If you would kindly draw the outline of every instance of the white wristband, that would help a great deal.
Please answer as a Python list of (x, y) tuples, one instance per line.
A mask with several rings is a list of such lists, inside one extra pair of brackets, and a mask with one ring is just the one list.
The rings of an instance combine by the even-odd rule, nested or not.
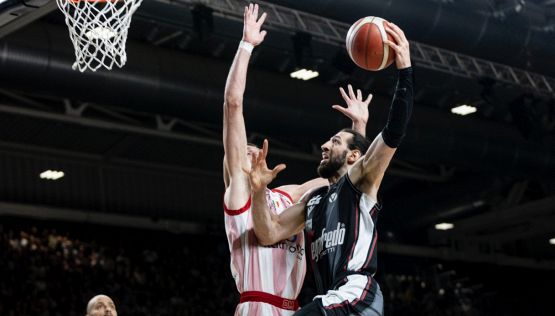
[(241, 48), (245, 50), (250, 54), (251, 54), (254, 48), (254, 45), (248, 42), (241, 40), (239, 46), (239, 48)]

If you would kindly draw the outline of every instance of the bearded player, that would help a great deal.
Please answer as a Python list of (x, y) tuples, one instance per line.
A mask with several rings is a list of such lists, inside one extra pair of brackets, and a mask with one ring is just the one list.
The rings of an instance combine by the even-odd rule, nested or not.
[[(225, 225), (231, 256), (231, 269), (237, 288), (240, 293), (240, 304), (236, 307), (235, 315), (292, 315), (298, 308), (297, 298), (305, 276), (306, 266), (304, 237), (302, 233), (293, 234), (266, 246), (260, 245), (252, 229), (253, 221), (251, 211), (251, 191), (248, 176), (243, 170), (250, 170), (251, 156), (259, 153), (259, 148), (247, 143), (246, 129), (243, 114), (243, 99), (246, 83), (247, 70), (252, 50), (263, 42), (267, 32), (261, 29), (267, 14), (258, 15), (258, 5), (245, 6), (243, 37), (229, 72), (225, 90), (223, 135), (224, 151), (224, 178), (225, 188), (224, 201)], [(303, 194), (312, 188), (319, 187), (327, 183), (326, 179), (318, 178), (299, 185), (286, 185), (272, 190), (266, 189), (264, 193), (264, 200), (269, 210), (275, 214), (279, 214), (286, 208), (297, 202)], [(340, 88), (341, 95), (347, 102), (346, 108), (334, 104), (333, 108), (352, 119), (354, 129), (364, 134), (368, 117), (368, 106), (371, 100), (371, 94), (364, 101), (360, 89), (356, 94), (350, 85), (347, 92)]]

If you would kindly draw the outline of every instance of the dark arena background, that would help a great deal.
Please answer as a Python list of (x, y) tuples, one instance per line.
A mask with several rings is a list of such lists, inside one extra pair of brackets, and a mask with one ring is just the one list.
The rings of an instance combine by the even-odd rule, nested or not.
[[(385, 315), (504, 315), (555, 316), (555, 0), (279, 0), (258, 2), (268, 15), (266, 40), (254, 50), (248, 74), (244, 112), (249, 141), (260, 144), (265, 137), (270, 141), (270, 165), (284, 162), (289, 167), (277, 177), (276, 184), (299, 183), (316, 176), (322, 142), (351, 123), (330, 107), (343, 102), (337, 89), (350, 83), (373, 95), (367, 136), (373, 138), (384, 126), (395, 83), (395, 66), (379, 72), (367, 72), (353, 65), (346, 52), (343, 39), (350, 25), (363, 16), (381, 16), (402, 27), (410, 41), (415, 75), (415, 106), (406, 136), (379, 189), (383, 207), (379, 220), (379, 266), (376, 277), (384, 293)], [(222, 205), (224, 187), (222, 179), (222, 109), (225, 80), (241, 36), (244, 0), (145, 0), (133, 17), (127, 41), (128, 63), (121, 69), (80, 72), (70, 69), (75, 57), (64, 17), (53, 0), (0, 0), (0, 316), (85, 315), (87, 300), (101, 292), (113, 298), (120, 315), (232, 315), (240, 297), (231, 276)], [(290, 72), (302, 68), (318, 71), (319, 77), (306, 81), (290, 78)], [(462, 104), (472, 106), (476, 112), (462, 116), (451, 111)]]

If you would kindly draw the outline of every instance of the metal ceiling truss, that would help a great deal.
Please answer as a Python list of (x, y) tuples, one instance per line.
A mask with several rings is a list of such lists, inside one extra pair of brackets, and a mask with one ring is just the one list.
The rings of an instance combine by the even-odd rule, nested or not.
[(0, 216), (7, 216), (22, 217), (42, 220), (46, 219), (82, 223), (87, 223), (120, 227), (128, 227), (149, 230), (168, 231), (173, 233), (204, 234), (209, 231), (207, 225), (195, 222), (191, 222), (166, 219), (160, 219), (154, 220), (151, 217), (104, 213), (85, 210), (59, 208), (42, 205), (32, 205), (16, 203), (0, 202)]
[(25, 5), (18, 14), (22, 14), (23, 15), (14, 19), (10, 22), (4, 25), (0, 25), (0, 39), (24, 27), (45, 16), (53, 11), (58, 8), (56, 1), (52, 0), (41, 5), (40, 2), (42, 1), (36, 1), (40, 5), (35, 8), (33, 1)]
[[(126, 110), (89, 103), (75, 103), (66, 99), (55, 102), (45, 103), (27, 96), (23, 96), (16, 93), (0, 89), (0, 93), (18, 101), (19, 106), (0, 103), (0, 113), (7, 113), (82, 125), (97, 128), (178, 140), (196, 144), (208, 145), (223, 148), (219, 127), (204, 126), (196, 122), (187, 121), (179, 118)], [(444, 182), (452, 177), (454, 169), (441, 169), (437, 171), (429, 171), (395, 160), (387, 173), (394, 176), (433, 182)], [(318, 162), (320, 158), (319, 152), (304, 152), (265, 135), (255, 134), (250, 137), (264, 137), (274, 144), (272, 148), (272, 154), (299, 161)]]
[[(486, 60), (477, 58), (440, 48), (411, 41), (411, 57), (415, 64), (420, 67), (464, 78), (479, 79), (486, 77), (492, 78), (500, 82), (520, 87), (524, 90), (539, 95), (555, 99), (555, 79), (546, 76)], [(304, 12), (269, 3), (258, 1), (269, 14), (269, 18), (266, 20), (265, 27), (276, 31), (303, 32), (310, 34), (314, 40), (341, 47), (345, 46), (345, 36), (350, 26), (349, 24), (329, 19)], [(172, 5), (181, 5), (192, 6), (202, 4), (212, 8), (213, 15), (242, 22), (244, 6), (248, 1), (230, 0), (156, 0), (156, 1)]]
[(380, 242), (378, 245), (378, 250), (384, 253), (417, 257), (438, 259), (448, 261), (457, 261), (479, 263), (487, 263), (496, 265), (528, 268), (532, 269), (555, 270), (555, 260), (537, 260), (533, 258), (511, 256), (500, 253), (490, 253), (474, 249), (466, 249), (462, 250), (451, 247), (427, 247), (399, 244), (394, 243)]
[[(508, 204), (504, 201), (504, 206), (498, 209), (463, 219), (454, 221), (455, 229), (445, 232), (441, 232), (431, 231), (438, 239), (440, 236), (447, 237), (451, 242), (451, 244), (457, 244), (459, 249), (471, 247), (476, 244), (485, 245), (490, 249), (499, 249), (501, 244), (518, 240), (523, 240), (548, 234), (553, 233), (555, 230), (552, 223), (555, 219), (555, 211), (552, 209), (555, 202), (555, 196), (551, 196), (517, 205), (512, 203)], [(516, 191), (520, 191), (520, 186), (526, 185), (524, 182), (516, 186)], [(513, 192), (511, 195), (518, 194)]]

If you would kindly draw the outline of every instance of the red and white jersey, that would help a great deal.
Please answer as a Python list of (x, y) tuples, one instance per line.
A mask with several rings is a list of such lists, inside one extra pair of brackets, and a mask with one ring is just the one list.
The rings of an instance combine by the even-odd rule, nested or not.
[[(225, 226), (231, 257), (231, 271), (238, 290), (241, 293), (248, 291), (258, 291), (267, 293), (287, 299), (296, 299), (300, 291), (306, 273), (305, 256), (305, 247), (304, 236), (302, 232), (288, 239), (271, 246), (260, 246), (254, 233), (251, 206), (251, 197), (241, 209), (229, 210), (224, 203), (225, 219)], [(237, 309), (235, 315), (292, 315), (293, 311), (280, 310), (269, 304), (254, 302), (246, 302), (240, 304)], [(278, 190), (266, 190), (266, 196), (268, 205), (271, 211), (278, 214), (293, 204), (291, 197), (285, 192)]]

